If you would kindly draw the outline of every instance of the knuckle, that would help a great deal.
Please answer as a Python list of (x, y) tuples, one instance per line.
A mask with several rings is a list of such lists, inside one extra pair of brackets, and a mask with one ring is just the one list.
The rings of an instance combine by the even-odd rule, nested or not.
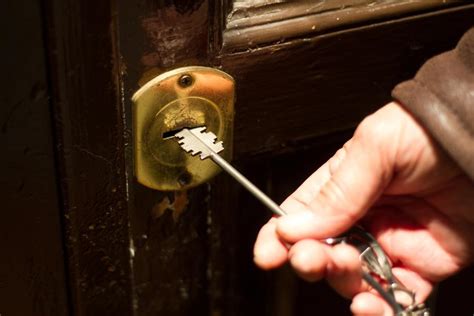
[(363, 142), (365, 144), (370, 144), (378, 148), (385, 145), (393, 132), (393, 124), (388, 123), (384, 118), (380, 117), (375, 113), (365, 118), (359, 125), (356, 130), (354, 137), (357, 141)]
[(320, 197), (323, 205), (327, 205), (328, 209), (326, 210), (328, 214), (335, 220), (343, 222), (355, 222), (359, 217), (359, 210), (353, 207), (352, 202), (351, 203), (352, 198), (349, 194), (348, 190), (342, 185), (333, 177), (321, 188), (320, 193)]
[(347, 148), (343, 147), (336, 152), (334, 156), (330, 159), (328, 163), (329, 165), (329, 171), (330, 175), (333, 175), (341, 164), (345, 157), (347, 152)]

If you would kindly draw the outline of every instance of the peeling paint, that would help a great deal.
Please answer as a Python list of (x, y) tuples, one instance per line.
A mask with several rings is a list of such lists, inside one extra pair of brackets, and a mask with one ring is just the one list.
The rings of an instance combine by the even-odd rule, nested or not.
[(189, 202), (187, 191), (174, 191), (174, 198), (172, 203), (167, 195), (158, 203), (154, 205), (151, 211), (153, 219), (157, 219), (164, 215), (167, 210), (171, 210), (173, 219), (176, 223), (178, 221), (180, 216), (185, 210)]
[[(189, 47), (198, 42), (202, 42), (205, 48), (208, 26), (207, 21), (201, 17), (206, 16), (208, 8), (207, 2), (201, 2), (199, 6), (192, 14), (182, 13), (174, 6), (172, 6), (158, 10), (142, 20), (142, 26), (147, 36), (149, 43), (149, 49), (142, 57), (141, 61), (144, 66), (165, 68), (175, 65), (177, 61), (196, 56), (190, 56), (190, 52)], [(199, 41), (202, 37), (203, 41)]]

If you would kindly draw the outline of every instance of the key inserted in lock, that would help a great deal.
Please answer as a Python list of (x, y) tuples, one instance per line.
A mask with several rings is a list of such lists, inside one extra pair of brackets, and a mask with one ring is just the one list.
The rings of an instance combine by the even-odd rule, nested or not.
[(281, 216), (287, 214), (278, 205), (244, 176), (224, 159), (218, 154), (224, 150), (222, 141), (217, 141), (217, 136), (211, 132), (205, 132), (206, 127), (200, 127), (191, 129), (185, 128), (174, 136), (179, 139), (179, 143), (182, 149), (194, 156), (199, 155), (200, 159), (205, 161), (204, 159), (209, 158), (230, 175), (250, 192), (274, 213)]
[(173, 136), (176, 132), (186, 127), (194, 127), (205, 126), (227, 144), (228, 149), (225, 154), (226, 158), (231, 158), (231, 152), (234, 104), (234, 80), (224, 72), (212, 68), (202, 67), (184, 67), (163, 74), (155, 78), (146, 84), (133, 96), (135, 171), (137, 181), (148, 187), (159, 190), (180, 190), (190, 188), (207, 181), (221, 170), (210, 161), (202, 162), (195, 158), (185, 154), (176, 142), (170, 142), (165, 139)]

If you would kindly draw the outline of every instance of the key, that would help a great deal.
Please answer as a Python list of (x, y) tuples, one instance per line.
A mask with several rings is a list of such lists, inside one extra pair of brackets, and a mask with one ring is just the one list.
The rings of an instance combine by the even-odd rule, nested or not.
[(216, 142), (217, 136), (211, 132), (205, 132), (206, 128), (205, 126), (188, 129), (186, 127), (174, 135), (177, 139), (182, 149), (194, 156), (199, 154), (201, 160), (208, 158), (212, 160), (237, 181), (274, 213), (279, 216), (286, 215), (286, 212), (283, 210), (271, 199), (244, 176), (229, 163), (218, 154), (220, 152), (224, 149), (222, 141)]

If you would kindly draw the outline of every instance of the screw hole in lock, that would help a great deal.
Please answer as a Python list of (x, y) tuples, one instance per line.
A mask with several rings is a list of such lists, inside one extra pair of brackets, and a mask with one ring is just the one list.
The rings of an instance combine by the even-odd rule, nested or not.
[(178, 83), (182, 88), (186, 88), (191, 86), (193, 84), (194, 80), (192, 76), (188, 74), (184, 74), (178, 79)]
[(181, 186), (185, 186), (192, 182), (192, 176), (189, 172), (185, 171), (179, 175), (178, 178), (178, 182)]

